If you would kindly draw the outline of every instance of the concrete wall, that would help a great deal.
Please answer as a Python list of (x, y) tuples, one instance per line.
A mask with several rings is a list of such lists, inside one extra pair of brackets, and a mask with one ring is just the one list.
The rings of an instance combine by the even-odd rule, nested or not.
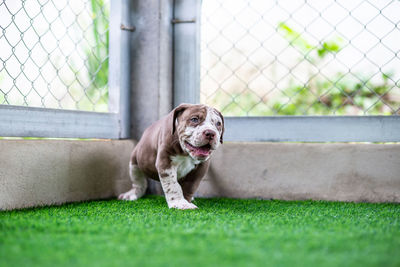
[(110, 198), (126, 190), (131, 186), (128, 176), (128, 167), (129, 157), (135, 143), (129, 140), (119, 141), (80, 141), (46, 140), (0, 140), (0, 209), (10, 209), (54, 204), (95, 199)]
[(295, 200), (309, 199), (343, 201), (390, 202), (400, 202), (400, 144), (339, 144), (275, 143), (229, 143), (223, 145), (214, 156), (208, 173), (198, 191), (197, 195), (203, 197), (216, 197), (251, 198)]

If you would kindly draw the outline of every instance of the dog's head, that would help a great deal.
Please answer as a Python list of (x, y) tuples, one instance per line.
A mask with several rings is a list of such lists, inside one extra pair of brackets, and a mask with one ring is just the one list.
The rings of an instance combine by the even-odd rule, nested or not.
[(173, 115), (173, 127), (172, 134), (177, 133), (180, 144), (183, 150), (189, 154), (194, 159), (204, 161), (208, 159), (214, 150), (215, 151), (219, 145), (223, 143), (224, 124), (224, 119), (221, 113), (214, 108), (204, 105), (181, 104), (172, 111)]

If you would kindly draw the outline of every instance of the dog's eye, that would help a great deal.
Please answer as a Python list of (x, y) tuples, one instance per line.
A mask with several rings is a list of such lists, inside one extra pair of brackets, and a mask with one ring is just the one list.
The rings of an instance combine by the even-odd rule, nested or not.
[(218, 121), (216, 124), (217, 127), (220, 127), (221, 126), (221, 122)]
[(194, 123), (198, 123), (199, 119), (197, 117), (193, 117), (189, 120)]

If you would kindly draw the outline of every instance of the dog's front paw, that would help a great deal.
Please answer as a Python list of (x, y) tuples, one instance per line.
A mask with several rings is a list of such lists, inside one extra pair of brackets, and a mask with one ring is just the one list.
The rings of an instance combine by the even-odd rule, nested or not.
[(143, 195), (142, 192), (141, 192), (135, 188), (132, 188), (130, 191), (120, 194), (118, 198), (119, 200), (123, 200), (134, 201), (138, 199)]
[(181, 200), (177, 200), (169, 201), (168, 203), (168, 207), (170, 208), (174, 208), (183, 210), (190, 209), (197, 209), (197, 206), (193, 204), (188, 202), (188, 201), (184, 199), (179, 199)]

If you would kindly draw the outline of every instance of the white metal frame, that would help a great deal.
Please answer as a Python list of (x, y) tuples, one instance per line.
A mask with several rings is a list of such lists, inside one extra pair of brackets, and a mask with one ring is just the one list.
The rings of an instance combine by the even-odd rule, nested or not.
[(109, 71), (109, 113), (89, 112), (69, 110), (26, 107), (22, 106), (4, 105), (0, 105), (0, 136), (15, 137), (42, 137), (65, 138), (103, 138), (120, 139), (129, 137), (130, 123), (130, 88), (129, 76), (130, 72), (129, 47), (129, 37), (130, 31), (121, 31), (121, 25), (129, 25), (129, 0), (114, 0), (110, 2), (110, 24)]

